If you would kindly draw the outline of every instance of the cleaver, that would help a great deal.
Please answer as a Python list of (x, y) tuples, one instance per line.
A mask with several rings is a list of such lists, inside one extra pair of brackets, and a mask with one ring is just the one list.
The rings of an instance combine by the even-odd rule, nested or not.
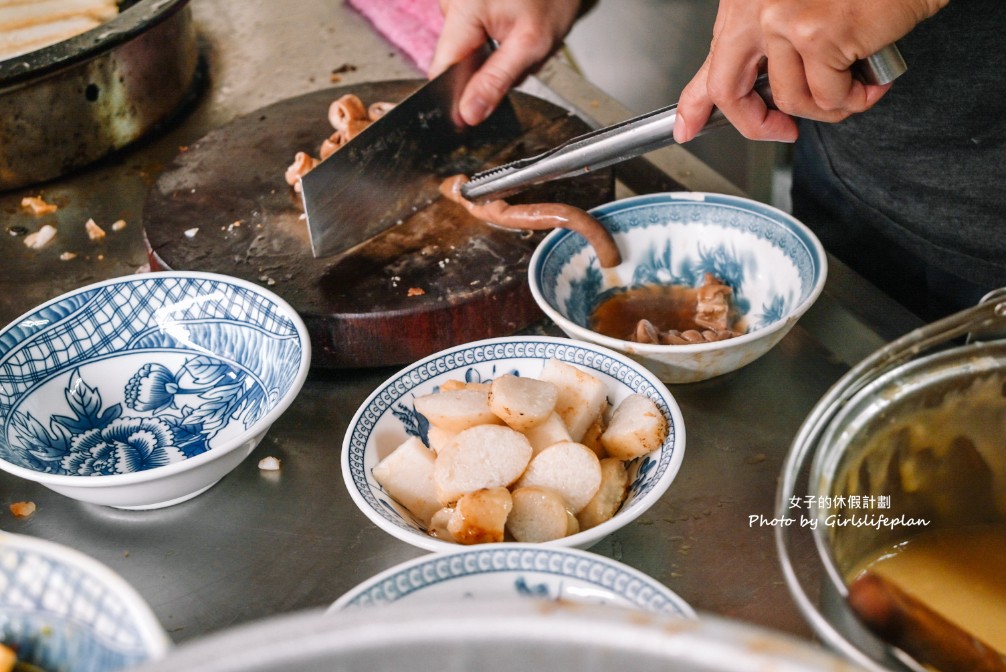
[(301, 194), (314, 257), (325, 257), (346, 252), (394, 226), (439, 197), (439, 184), (449, 174), (443, 174), (445, 157), (476, 134), (492, 134), (496, 138), (515, 137), (520, 134), (520, 125), (512, 105), (507, 99), (487, 121), (475, 128), (463, 127), (456, 105), (465, 85), (491, 52), (492, 46), (487, 44), (424, 85), (395, 106), (303, 177)]

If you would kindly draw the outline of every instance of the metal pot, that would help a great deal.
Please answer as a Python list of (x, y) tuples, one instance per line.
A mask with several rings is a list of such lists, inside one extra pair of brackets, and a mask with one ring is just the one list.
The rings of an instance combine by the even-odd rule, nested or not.
[(175, 111), (191, 95), (197, 71), (198, 51), (188, 0), (122, 0), (118, 17), (92, 30), (48, 47), (0, 62), (0, 190), (7, 190), (55, 178), (88, 164), (142, 137)]
[[(869, 670), (923, 670), (922, 666), (904, 652), (879, 639), (863, 625), (847, 605), (847, 576), (861, 561), (924, 530), (954, 529), (973, 522), (1006, 522), (1006, 456), (1000, 447), (1006, 416), (1006, 293), (1000, 290), (987, 296), (979, 305), (909, 333), (873, 354), (840, 379), (817, 404), (799, 431), (785, 462), (776, 502), (776, 519), (798, 521), (776, 527), (776, 540), (787, 584), (805, 618), (824, 642)], [(801, 536), (811, 535), (823, 575), (817, 601), (800, 577), (807, 574), (794, 560)], [(908, 439), (913, 423), (930, 428), (925, 446)], [(852, 498), (873, 504), (873, 511), (852, 510)]]
[(695, 620), (607, 605), (519, 598), (495, 601), (469, 600), (359, 607), (336, 613), (310, 611), (279, 616), (237, 627), (181, 645), (159, 661), (134, 668), (134, 672), (265, 672), (275, 670), (297, 670), (301, 672), (396, 672), (404, 670), (504, 672), (543, 671), (607, 672), (615, 669), (637, 672), (743, 672), (768, 669), (777, 672), (853, 672), (857, 669), (811, 643), (765, 629), (708, 615)]

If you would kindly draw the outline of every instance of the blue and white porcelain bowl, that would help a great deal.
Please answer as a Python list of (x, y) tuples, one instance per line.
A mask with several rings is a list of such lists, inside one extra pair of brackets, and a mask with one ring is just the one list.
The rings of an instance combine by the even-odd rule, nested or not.
[(0, 332), (0, 468), (75, 499), (120, 508), (157, 508), (181, 502), (206, 490), (242, 461), (299, 393), (310, 365), (310, 339), (302, 319), (284, 300), (257, 285), (226, 276), (193, 272), (164, 272), (116, 278), (67, 293), (18, 318)]
[(631, 359), (601, 346), (559, 337), (512, 336), (482, 340), (446, 349), (401, 370), (382, 383), (360, 407), (350, 422), (344, 441), (341, 459), (344, 481), (354, 502), (370, 520), (395, 537), (419, 547), (435, 551), (457, 550), (456, 544), (431, 536), (420, 522), (383, 490), (371, 473), (377, 462), (412, 435), (427, 442), (427, 420), (414, 409), (415, 398), (435, 391), (448, 380), (487, 381), (507, 373), (536, 378), (549, 358), (555, 358), (581, 368), (606, 383), (611, 407), (635, 392), (652, 398), (669, 425), (667, 438), (660, 447), (628, 464), (630, 483), (629, 496), (614, 517), (592, 528), (541, 545), (586, 548), (639, 517), (665, 493), (678, 472), (684, 454), (685, 430), (680, 408), (670, 392), (650, 371)]
[(69, 670), (76, 672), (112, 672), (164, 657), (170, 647), (170, 641), (158, 620), (142, 597), (120, 576), (94, 559), (68, 547), (29, 536), (0, 532), (0, 642), (17, 650), (19, 660), (50, 671)]
[(649, 612), (695, 618), (695, 611), (674, 592), (642, 572), (614, 560), (579, 549), (546, 547), (537, 544), (504, 543), (464, 548), (458, 551), (432, 554), (404, 562), (373, 577), (346, 593), (333, 604), (329, 611), (398, 603), (441, 604), (462, 600), (497, 601), (509, 599), (526, 599), (575, 604), (605, 604)]
[[(619, 266), (602, 270), (591, 247), (580, 234), (558, 229), (544, 239), (531, 258), (529, 272), (530, 290), (541, 309), (570, 337), (596, 343), (629, 355), (649, 368), (665, 383), (685, 383), (707, 379), (741, 368), (765, 354), (782, 339), (819, 296), (827, 277), (827, 260), (821, 243), (807, 227), (781, 210), (747, 199), (726, 195), (684, 192), (637, 196), (599, 206), (590, 212), (612, 233), (624, 259)], [(620, 291), (647, 284), (700, 285), (706, 273), (711, 273), (734, 289), (734, 303), (748, 330), (743, 335), (721, 341), (686, 345), (641, 344), (604, 335), (590, 329), (590, 315), (603, 300)]]

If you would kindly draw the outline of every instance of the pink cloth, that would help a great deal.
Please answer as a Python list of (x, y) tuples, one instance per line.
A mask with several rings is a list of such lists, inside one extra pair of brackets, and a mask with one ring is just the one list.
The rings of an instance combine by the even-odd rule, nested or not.
[(436, 43), (443, 26), (443, 17), (440, 10), (438, 0), (347, 0), (347, 4), (361, 13), (387, 40), (407, 54), (424, 72), (428, 69), (434, 54)]

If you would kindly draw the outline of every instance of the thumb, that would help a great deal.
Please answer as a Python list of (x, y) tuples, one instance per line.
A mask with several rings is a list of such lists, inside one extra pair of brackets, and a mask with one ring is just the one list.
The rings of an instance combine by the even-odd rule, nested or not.
[(485, 63), (472, 77), (465, 88), (459, 104), (459, 111), (464, 122), (470, 125), (477, 125), (486, 119), (499, 104), (509, 91), (528, 70), (535, 61), (528, 59), (527, 52), (513, 48), (513, 41), (509, 40), (492, 53)]
[(714, 106), (707, 92), (708, 58), (692, 79), (685, 87), (679, 96), (676, 119), (673, 133), (675, 141), (680, 144), (687, 142), (694, 138), (703, 127), (711, 114)]

